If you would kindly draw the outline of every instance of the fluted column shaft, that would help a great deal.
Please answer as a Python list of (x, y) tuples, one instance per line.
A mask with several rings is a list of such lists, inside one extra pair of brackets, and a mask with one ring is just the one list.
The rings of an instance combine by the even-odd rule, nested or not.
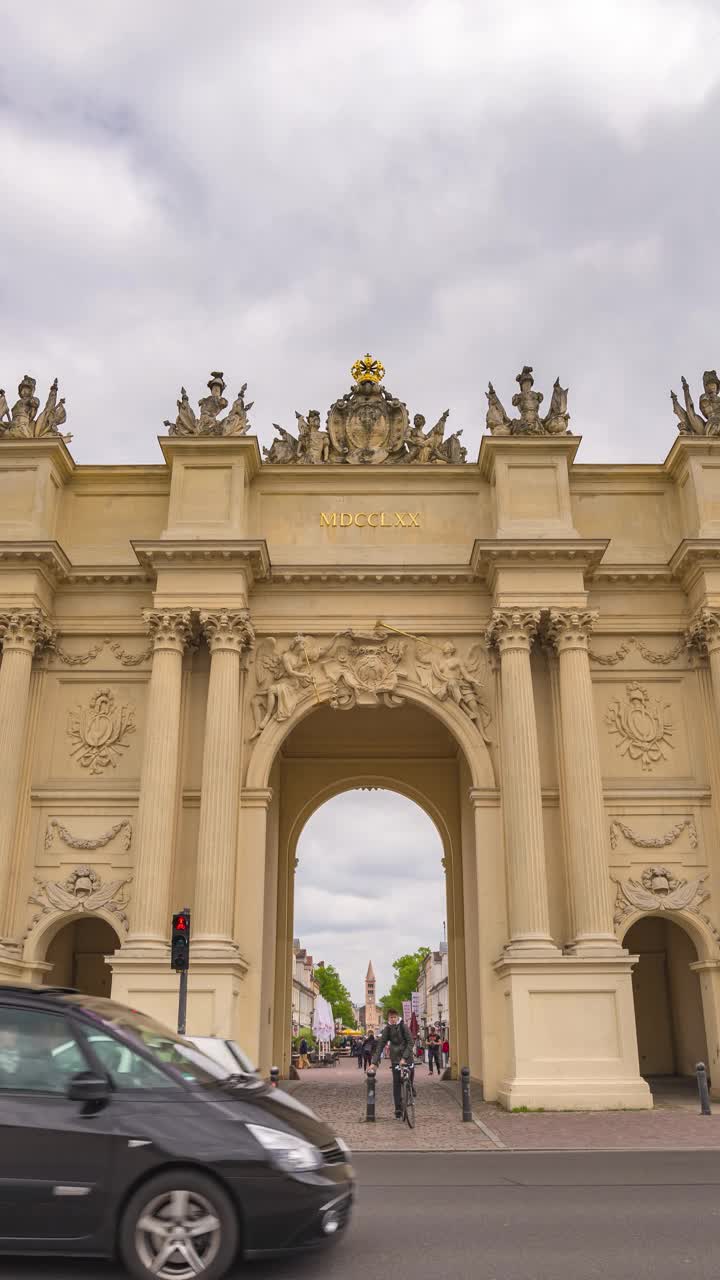
[(132, 902), (132, 929), (127, 945), (165, 949), (169, 936), (170, 893), (175, 832), (180, 742), (182, 668), (183, 654), (191, 632), (191, 611), (149, 610), (144, 613), (145, 622), (153, 636), (154, 646), (149, 690), (136, 836), (136, 853)]
[(3, 654), (0, 669), (0, 742), (2, 749), (2, 767), (0, 771), (0, 941), (9, 925), (10, 905), (8, 901), (14, 833), (20, 799), (19, 793), (28, 710), (29, 692), (33, 656), (37, 648), (48, 642), (52, 633), (40, 608), (25, 610), (12, 610), (0, 616), (0, 632), (3, 642)]
[(720, 614), (704, 606), (692, 620), (689, 639), (707, 649), (711, 676), (711, 682), (716, 721), (720, 733)]
[(551, 610), (548, 633), (559, 655), (560, 734), (565, 792), (563, 802), (565, 807), (568, 847), (566, 851), (571, 921), (571, 946), (574, 951), (618, 949), (618, 944), (613, 928), (606, 847), (606, 827), (602, 787), (602, 778), (587, 640), (597, 615), (589, 611)]
[(505, 831), (511, 950), (555, 949), (550, 936), (538, 743), (529, 650), (539, 622), (539, 612), (495, 609), (487, 638), (499, 649), (501, 668), (502, 713), (502, 796)]
[(211, 652), (211, 662), (206, 716), (195, 896), (193, 906), (193, 933), (196, 943), (215, 945), (232, 945), (240, 785), (240, 762), (242, 735), (241, 702), (241, 657), (254, 638), (247, 611), (201, 613), (201, 624)]

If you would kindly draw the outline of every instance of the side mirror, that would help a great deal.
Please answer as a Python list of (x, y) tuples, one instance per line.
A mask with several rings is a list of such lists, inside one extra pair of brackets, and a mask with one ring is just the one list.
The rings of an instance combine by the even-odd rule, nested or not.
[(97, 1102), (107, 1100), (110, 1094), (110, 1086), (106, 1078), (88, 1070), (77, 1073), (69, 1080), (66, 1091), (68, 1099), (83, 1102)]

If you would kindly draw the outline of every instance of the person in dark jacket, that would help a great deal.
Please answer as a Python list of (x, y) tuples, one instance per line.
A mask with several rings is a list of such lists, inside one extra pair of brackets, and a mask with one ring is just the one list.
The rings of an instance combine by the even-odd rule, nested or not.
[(371, 1064), (373, 1055), (376, 1045), (376, 1039), (372, 1030), (362, 1043), (362, 1058), (363, 1068), (365, 1072)]
[(437, 1032), (432, 1032), (429, 1037), (428, 1046), (428, 1064), (429, 1074), (433, 1075), (433, 1064), (439, 1077), (441, 1073), (441, 1041)]
[(409, 1031), (395, 1009), (387, 1009), (387, 1023), (380, 1038), (376, 1043), (373, 1060), (375, 1067), (379, 1064), (383, 1049), (388, 1044), (393, 1074), (393, 1093), (396, 1119), (402, 1117), (402, 1104), (400, 1070), (400, 1065), (403, 1060), (413, 1071), (413, 1042)]

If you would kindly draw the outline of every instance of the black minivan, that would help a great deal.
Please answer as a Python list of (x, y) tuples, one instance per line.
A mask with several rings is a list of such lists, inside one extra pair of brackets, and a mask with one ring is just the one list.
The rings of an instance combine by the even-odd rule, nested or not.
[(236, 1257), (280, 1252), (336, 1239), (349, 1220), (353, 1194), (353, 1175), (348, 1147), (305, 1107), (253, 1074), (228, 1071), (148, 1016), (110, 1001), (59, 988), (0, 985), (0, 1252), (119, 1256), (133, 1275), (145, 1280), (220, 1280)]

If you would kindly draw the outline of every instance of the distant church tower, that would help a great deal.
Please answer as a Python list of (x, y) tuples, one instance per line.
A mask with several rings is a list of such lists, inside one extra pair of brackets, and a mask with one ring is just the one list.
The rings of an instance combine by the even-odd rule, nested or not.
[(380, 1025), (380, 1018), (376, 1003), (376, 981), (372, 963), (370, 961), (365, 980), (364, 1026), (368, 1032), (378, 1032)]

